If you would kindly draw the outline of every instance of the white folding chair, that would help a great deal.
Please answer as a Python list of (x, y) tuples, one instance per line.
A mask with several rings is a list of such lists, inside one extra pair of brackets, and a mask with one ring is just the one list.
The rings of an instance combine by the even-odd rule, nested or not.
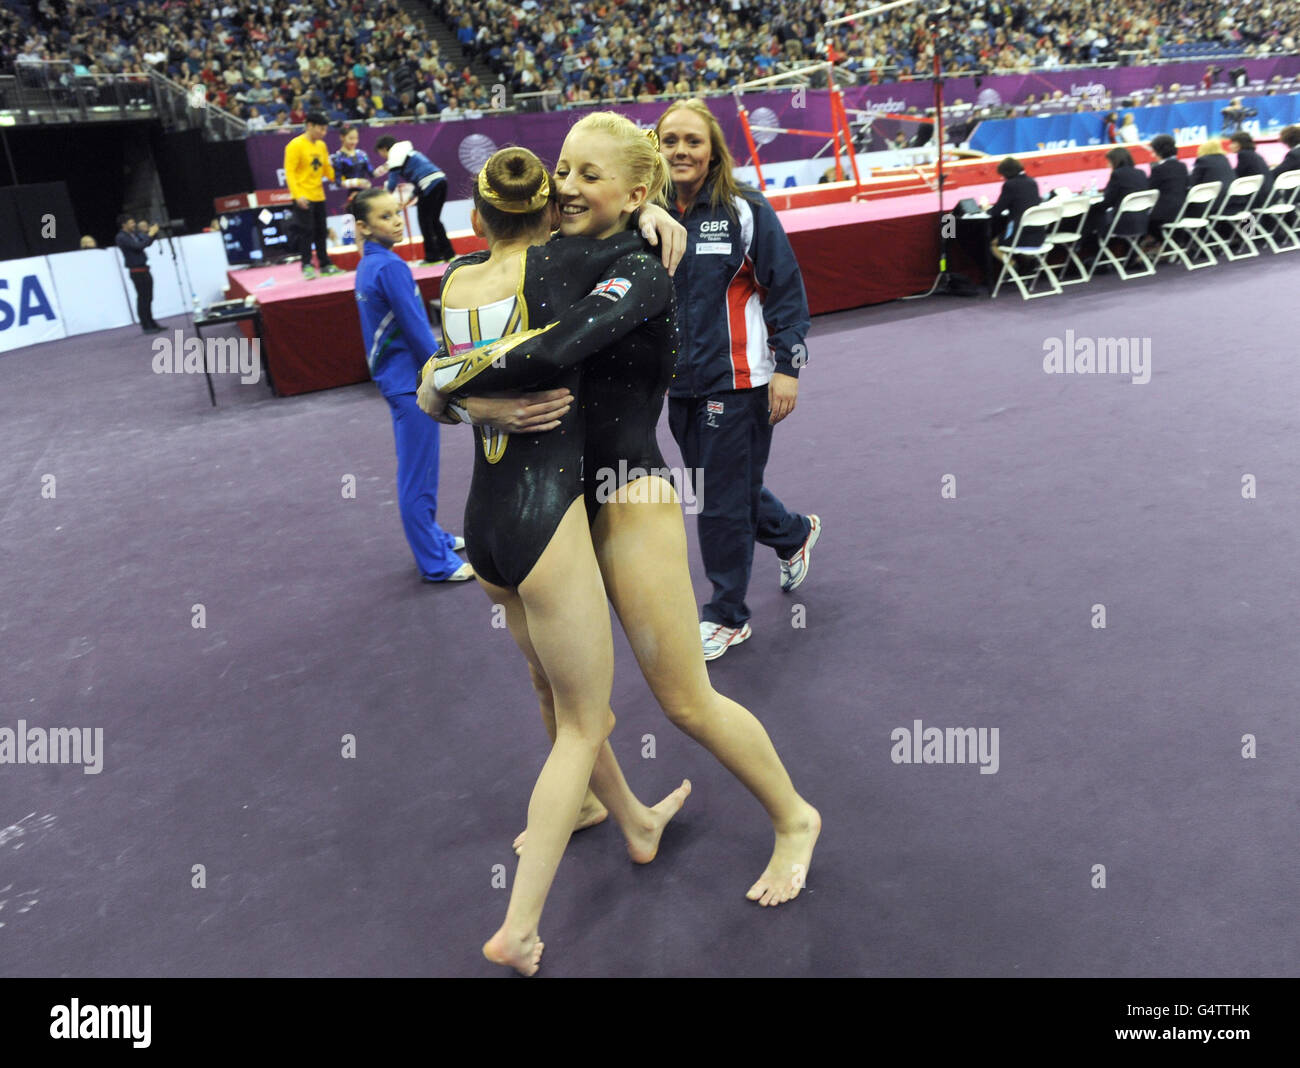
[[(1128, 194), (1121, 202), (1115, 212), (1110, 225), (1089, 268), (1088, 277), (1090, 281), (1103, 257), (1113, 266), (1123, 280), (1150, 275), (1155, 272), (1155, 265), (1140, 248), (1139, 240), (1146, 234), (1149, 214), (1159, 198), (1159, 190), (1145, 190)], [(1123, 257), (1116, 256), (1109, 247), (1113, 241), (1127, 242), (1128, 250)], [(1140, 261), (1141, 267), (1130, 270), (1127, 265), (1135, 257)]]
[[(1254, 216), (1249, 206), (1263, 183), (1263, 176), (1258, 174), (1235, 179), (1229, 186), (1220, 211), (1212, 216), (1208, 235), (1229, 259), (1234, 260), (1253, 257), (1259, 254), (1251, 233), (1254, 225)], [(1238, 252), (1231, 247), (1234, 235), (1242, 241), (1242, 251)], [(1226, 237), (1218, 231), (1221, 225), (1229, 229)]]
[[(991, 296), (995, 299), (1004, 280), (1008, 277), (1015, 283), (1025, 300), (1061, 293), (1062, 289), (1053, 270), (1046, 262), (1046, 258), (1055, 247), (1046, 240), (1048, 234), (1060, 219), (1062, 207), (1058, 201), (1049, 201), (1027, 209), (1022, 215), (1010, 244), (997, 244), (998, 251), (1004, 255), (1002, 268)], [(1036, 261), (1036, 268), (1032, 274), (1021, 273), (1016, 264), (1017, 256)], [(1034, 291), (1033, 287), (1041, 275), (1046, 275), (1050, 288)], [(1031, 239), (1037, 243), (1026, 244)]]
[[(1048, 243), (1065, 253), (1065, 259), (1055, 268), (1060, 286), (1083, 283), (1089, 281), (1089, 270), (1077, 254), (1076, 248), (1083, 235), (1083, 225), (1091, 205), (1091, 197), (1087, 195), (1060, 196), (1056, 201), (1061, 207), (1061, 217), (1046, 239)], [(1072, 265), (1075, 269), (1075, 277), (1069, 277)]]
[[(1276, 177), (1269, 199), (1265, 204), (1254, 209), (1256, 220), (1256, 233), (1265, 240), (1275, 253), (1300, 250), (1300, 228), (1290, 219), (1294, 214), (1300, 222), (1300, 170), (1285, 171)], [(1275, 237), (1282, 237), (1281, 244)]]
[[(1189, 191), (1177, 217), (1163, 226), (1163, 240), (1156, 254), (1156, 262), (1166, 259), (1180, 259), (1188, 271), (1217, 265), (1218, 260), (1204, 236), (1210, 228), (1209, 213), (1223, 186), (1219, 180), (1194, 185)], [(1197, 258), (1198, 249), (1202, 256)]]

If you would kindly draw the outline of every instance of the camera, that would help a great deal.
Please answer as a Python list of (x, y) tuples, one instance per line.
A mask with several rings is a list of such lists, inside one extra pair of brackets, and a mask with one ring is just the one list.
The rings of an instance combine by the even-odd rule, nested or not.
[(1254, 108), (1233, 104), (1220, 110), (1225, 126), (1225, 133), (1233, 133), (1240, 130), (1243, 120), (1258, 115), (1258, 110)]

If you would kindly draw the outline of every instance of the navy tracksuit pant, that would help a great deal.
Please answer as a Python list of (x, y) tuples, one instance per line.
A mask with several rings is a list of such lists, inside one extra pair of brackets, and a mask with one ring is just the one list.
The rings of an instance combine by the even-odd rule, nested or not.
[(416, 207), (418, 223), (420, 227), (423, 245), (423, 255), (426, 262), (442, 259), (449, 260), (456, 256), (440, 217), (447, 195), (448, 183), (444, 180), (437, 180), (427, 190), (420, 192)]
[(774, 430), (769, 421), (767, 385), (753, 389), (723, 392), (706, 397), (669, 398), (669, 424), (691, 478), (696, 470), (703, 471), (703, 482), (694, 487), (699, 502), (698, 535), (706, 573), (714, 589), (713, 598), (702, 610), (703, 621), (740, 628), (752, 615), (745, 601), (751, 572), (755, 542), (772, 548), (782, 561), (795, 555), (812, 530), (807, 517), (791, 512), (762, 484)]

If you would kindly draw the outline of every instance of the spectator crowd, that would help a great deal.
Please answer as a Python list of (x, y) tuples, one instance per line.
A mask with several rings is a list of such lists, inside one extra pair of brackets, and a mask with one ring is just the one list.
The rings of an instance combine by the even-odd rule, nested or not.
[[(456, 33), (464, 55), (482, 58), (513, 92), (550, 92), (570, 102), (726, 91), (733, 82), (764, 77), (789, 66), (834, 56), (844, 69), (869, 82), (928, 76), (933, 66), (935, 39), (928, 28), (924, 4), (907, 5), (866, 20), (826, 28), (826, 23), (867, 6), (858, 0), (723, 0), (717, 3), (684, 3), (665, 0), (608, 0), (560, 7), (542, 6), (535, 0), (426, 0)], [(1149, 0), (1104, 4), (1090, 0), (1048, 0), (1044, 3), (992, 3), (985, 0), (955, 0), (936, 26), (942, 66), (948, 71), (1011, 73), (1114, 60), (1121, 52), (1140, 53), (1150, 60), (1159, 59), (1164, 48), (1195, 42), (1218, 44), (1225, 54), (1264, 55), (1293, 52), (1300, 37), (1300, 4), (1295, 0), (1256, 0), (1231, 7), (1206, 0)]]
[(76, 74), (145, 74), (152, 69), (256, 127), (302, 123), (308, 111), (324, 110), (336, 118), (364, 119), (444, 113), (449, 108), (488, 107), (488, 94), (466, 67), (447, 62), (413, 13), (391, 0), (317, 0), (313, 4), (280, 0), (142, 0), (138, 2), (97, 3), (90, 0), (43, 0), (0, 13), (0, 65), (22, 69), (22, 64), (56, 60), (71, 63)]
[[(76, 75), (158, 71), (255, 127), (301, 123), (308, 111), (323, 110), (333, 119), (472, 115), (493, 106), (492, 91), (474, 71), (476, 63), (513, 94), (541, 94), (548, 106), (672, 95), (706, 95), (830, 55), (861, 81), (876, 82), (929, 76), (936, 46), (946, 72), (1009, 73), (1113, 60), (1123, 52), (1154, 59), (1190, 43), (1211, 43), (1227, 54), (1262, 56), (1295, 52), (1300, 38), (1300, 0), (1244, 0), (1236, 5), (1198, 0), (1040, 0), (1036, 3), (955, 0), (930, 31), (923, 2), (830, 28), (825, 23), (862, 7), (859, 0), (708, 0), (598, 0), (553, 6), (536, 0), (281, 0), (140, 0), (114, 3), (85, 0), (7, 1), (0, 13), (0, 67), (56, 60), (71, 64)], [(448, 26), (459, 54), (446, 56), (419, 20), (423, 8)]]

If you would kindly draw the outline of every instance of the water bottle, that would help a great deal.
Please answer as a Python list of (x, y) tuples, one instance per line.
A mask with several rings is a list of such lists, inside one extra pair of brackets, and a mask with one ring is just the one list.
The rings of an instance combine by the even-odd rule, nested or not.
[(195, 319), (201, 319), (203, 316), (203, 307), (201, 302), (197, 296), (192, 291), (191, 294), (193, 314)]

